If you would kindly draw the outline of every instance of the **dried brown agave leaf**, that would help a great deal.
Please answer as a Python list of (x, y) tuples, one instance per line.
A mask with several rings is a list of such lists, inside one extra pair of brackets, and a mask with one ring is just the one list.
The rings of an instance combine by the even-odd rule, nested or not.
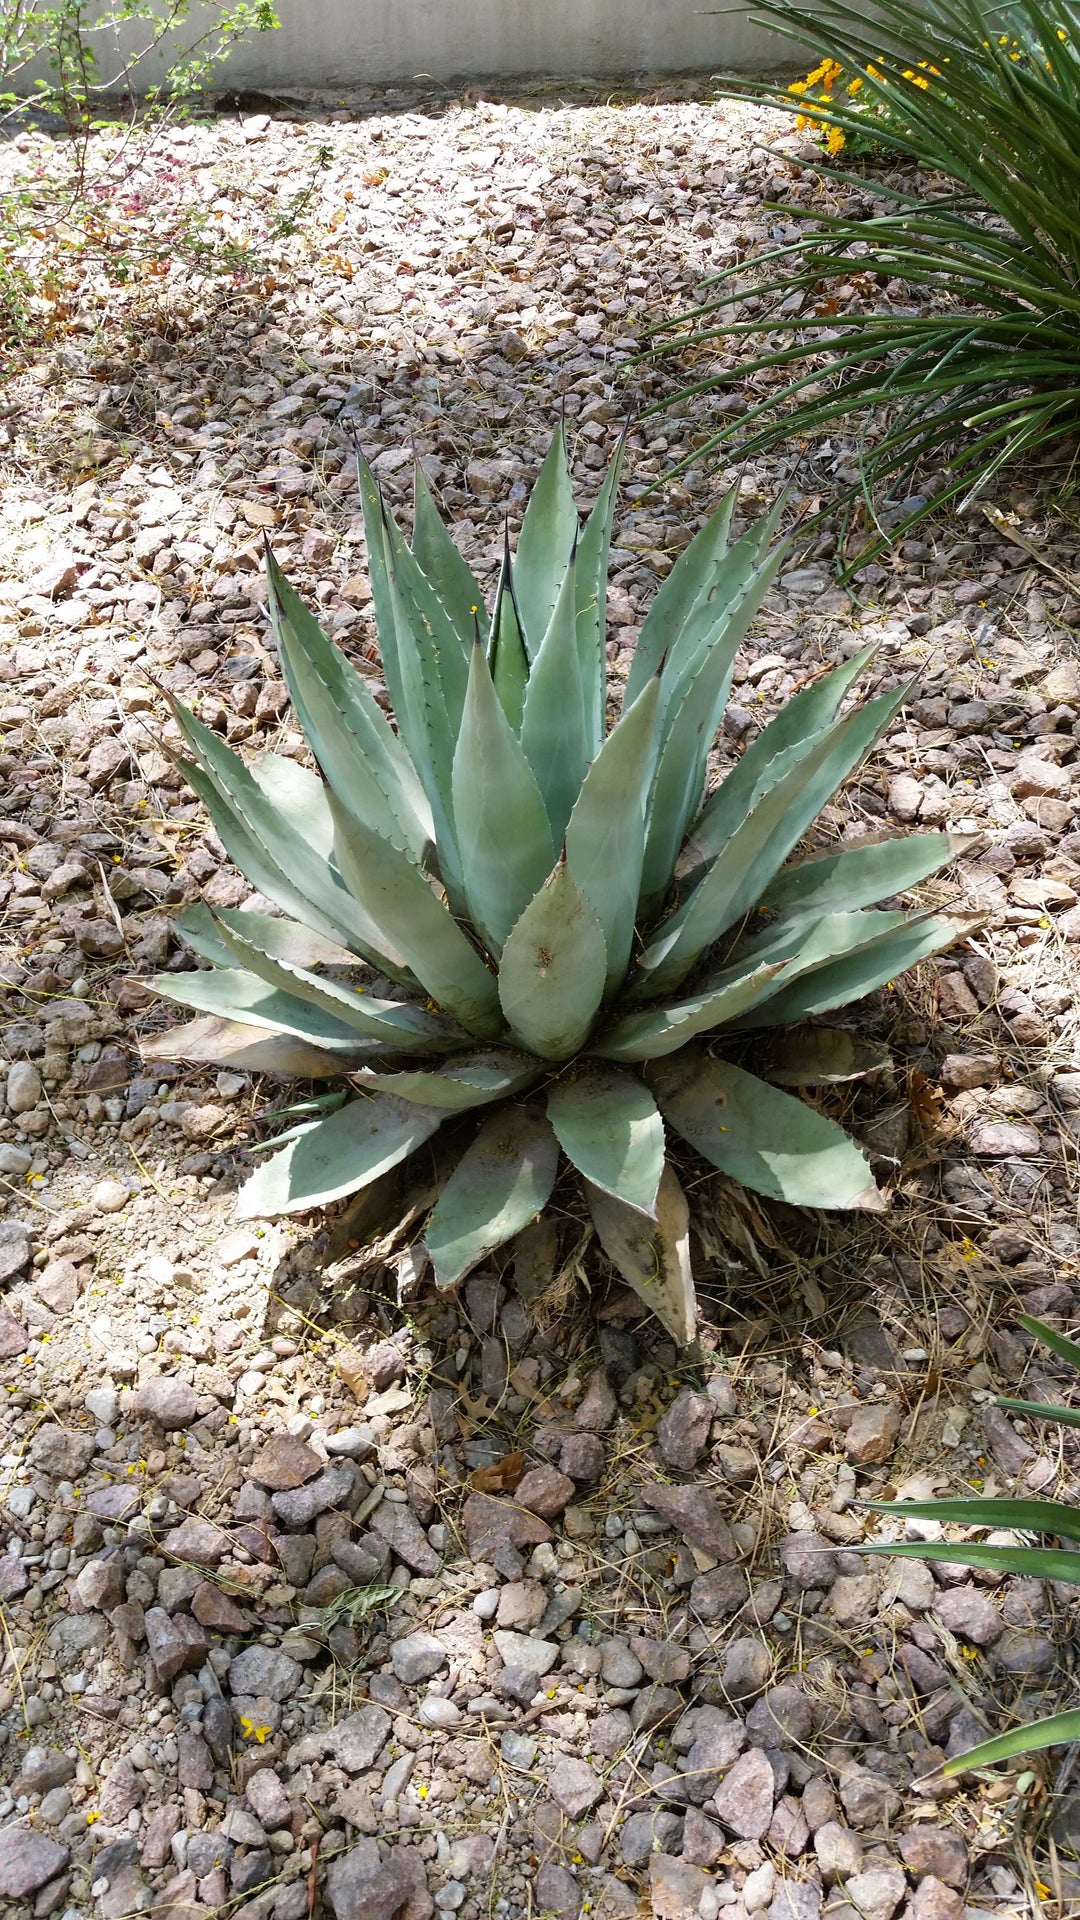
[(626, 1281), (656, 1315), (681, 1347), (690, 1343), (696, 1330), (696, 1301), (689, 1255), (689, 1209), (683, 1189), (670, 1165), (665, 1165), (658, 1192), (655, 1223), (600, 1188), (584, 1182), (586, 1197), (603, 1250)]
[(339, 1077), (370, 1059), (370, 1048), (360, 1048), (355, 1056), (323, 1049), (289, 1034), (271, 1031), (215, 1015), (203, 1015), (163, 1033), (147, 1036), (140, 1041), (140, 1052), (144, 1061), (187, 1061), (233, 1067), (246, 1072), (309, 1079)]
[(890, 1063), (890, 1056), (887, 1048), (863, 1040), (849, 1029), (803, 1025), (779, 1033), (769, 1041), (761, 1056), (759, 1070), (769, 1081), (785, 1086), (809, 1086), (846, 1081), (862, 1077)]

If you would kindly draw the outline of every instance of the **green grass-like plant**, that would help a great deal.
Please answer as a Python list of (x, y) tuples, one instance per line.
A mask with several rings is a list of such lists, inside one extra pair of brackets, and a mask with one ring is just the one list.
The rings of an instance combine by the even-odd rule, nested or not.
[[(666, 1151), (666, 1127), (744, 1187), (799, 1206), (879, 1209), (884, 1203), (863, 1153), (837, 1124), (806, 1102), (697, 1041), (804, 1022), (861, 997), (970, 928), (964, 917), (867, 908), (937, 872), (958, 851), (956, 837), (934, 833), (857, 846), (794, 866), (785, 863), (816, 817), (895, 717), (909, 689), (899, 686), (840, 713), (870, 651), (809, 682), (756, 736), (722, 784), (711, 785), (710, 761), (740, 645), (784, 558), (773, 515), (732, 540), (733, 491), (680, 557), (653, 600), (622, 688), (607, 688), (605, 586), (621, 449), (581, 527), (560, 429), (531, 493), (514, 558), (507, 548), (492, 613), (418, 473), (411, 549), (360, 461), (370, 576), (385, 679), (397, 728), (269, 559), (270, 616), (294, 710), (321, 772), (268, 752), (247, 763), (179, 702), (172, 702), (187, 750), (179, 763), (235, 863), (286, 917), (194, 907), (178, 928), (211, 970), (160, 975), (157, 990), (204, 1016), (151, 1044), (150, 1055), (226, 1060), (349, 1082), (294, 1125), (241, 1191), (243, 1216), (307, 1211), (368, 1187), (447, 1127), (425, 1245), (439, 1286), (450, 1287), (526, 1227), (550, 1199), (562, 1153), (579, 1174), (602, 1249), (682, 1343), (695, 1323), (686, 1198)], [(844, 1032), (815, 1028), (777, 1063), (772, 1078), (794, 1087), (855, 1077), (880, 1058)]]
[[(987, 1496), (922, 1502), (867, 1503), (875, 1512), (977, 1528), (1007, 1529), (1022, 1533), (1040, 1533), (1080, 1544), (1080, 1513), (1075, 1506), (1051, 1500)], [(895, 1544), (877, 1543), (861, 1546), (859, 1552), (891, 1555), (1023, 1575), (1080, 1586), (1080, 1546), (1057, 1548), (970, 1543), (958, 1544), (915, 1541)], [(1080, 1740), (1080, 1709), (1074, 1709), (1016, 1729), (980, 1744), (945, 1763), (945, 1774), (954, 1774), (1044, 1748)], [(996, 1404), (1004, 1409), (1067, 1426), (1080, 1426), (1080, 1409), (999, 1396)], [(1019, 1323), (1028, 1333), (1075, 1368), (1080, 1369), (1080, 1346), (1032, 1316), (1020, 1315)]]
[[(740, 416), (730, 416), (674, 472), (715, 450), (751, 458), (794, 439), (814, 442), (850, 418), (861, 417), (860, 482), (847, 496), (849, 509), (860, 496), (874, 518), (885, 500), (912, 497), (912, 471), (944, 467), (944, 483), (887, 529), (893, 539), (941, 504), (985, 489), (1005, 463), (1039, 455), (1080, 429), (1080, 20), (1074, 7), (1021, 0), (1001, 7), (984, 0), (880, 0), (871, 11), (830, 0), (808, 9), (787, 0), (760, 0), (760, 23), (839, 67), (844, 82), (801, 102), (784, 81), (722, 77), (723, 93), (810, 114), (827, 146), (863, 140), (870, 119), (875, 143), (888, 155), (918, 163), (916, 175), (864, 182), (878, 203), (871, 217), (828, 210), (851, 176), (824, 161), (810, 164), (826, 185), (814, 202), (774, 209), (799, 232), (710, 278), (708, 299), (658, 329), (654, 355), (717, 348), (736, 357), (732, 367), (692, 382), (652, 411), (677, 406), (702, 393), (746, 382), (763, 395)], [(751, 318), (736, 318), (733, 307), (751, 294), (761, 304)], [(859, 307), (847, 311), (853, 277), (864, 289)], [(856, 565), (886, 544), (882, 537), (860, 551)]]

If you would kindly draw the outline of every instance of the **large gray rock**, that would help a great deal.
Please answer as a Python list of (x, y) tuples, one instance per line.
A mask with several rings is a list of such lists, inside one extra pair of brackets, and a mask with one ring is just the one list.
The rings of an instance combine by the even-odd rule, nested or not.
[(145, 1617), (145, 1630), (151, 1658), (158, 1674), (164, 1681), (170, 1681), (182, 1671), (201, 1666), (207, 1657), (210, 1643), (205, 1630), (189, 1616), (181, 1614), (172, 1617), (163, 1608), (155, 1607), (147, 1610)]
[(448, 1655), (446, 1647), (435, 1635), (423, 1630), (418, 1630), (393, 1643), (391, 1650), (391, 1660), (396, 1677), (405, 1684), (415, 1684), (434, 1675), (447, 1663)]
[(336, 1765), (351, 1773), (361, 1773), (371, 1767), (389, 1736), (392, 1723), (389, 1713), (374, 1704), (369, 1704), (336, 1725), (333, 1734), (333, 1758)]
[(15, 1901), (27, 1900), (57, 1875), (66, 1865), (70, 1856), (70, 1849), (41, 1833), (19, 1825), (10, 1825), (0, 1829), (0, 1897)]
[(146, 1382), (139, 1388), (134, 1398), (133, 1409), (137, 1417), (151, 1419), (167, 1431), (188, 1428), (197, 1417), (197, 1400), (193, 1389), (188, 1383), (174, 1376), (160, 1375)]
[(30, 1443), (30, 1458), (33, 1464), (44, 1472), (59, 1478), (75, 1480), (85, 1471), (96, 1451), (96, 1444), (92, 1435), (72, 1433), (57, 1425), (49, 1423), (39, 1427)]
[(42, 1080), (38, 1069), (29, 1061), (20, 1060), (13, 1063), (8, 1070), (6, 1085), (6, 1102), (8, 1110), (13, 1114), (20, 1114), (31, 1111), (42, 1098)]
[(690, 1546), (712, 1555), (718, 1560), (731, 1561), (738, 1557), (738, 1548), (726, 1519), (714, 1496), (703, 1485), (677, 1486), (655, 1484), (642, 1489), (641, 1499), (680, 1533)]
[(937, 1595), (932, 1604), (932, 1611), (945, 1627), (964, 1641), (982, 1647), (990, 1645), (1002, 1635), (1004, 1624), (1001, 1613), (987, 1594), (972, 1585), (959, 1585), (945, 1590)]
[(299, 1686), (303, 1677), (303, 1668), (298, 1662), (276, 1649), (255, 1644), (246, 1648), (232, 1660), (229, 1670), (229, 1686), (232, 1693), (264, 1697), (279, 1703), (291, 1697)]
[(552, 1798), (569, 1820), (579, 1820), (605, 1796), (603, 1783), (588, 1763), (570, 1756), (562, 1756), (555, 1762), (548, 1776), (548, 1788)]
[(415, 1516), (407, 1505), (383, 1500), (371, 1517), (371, 1526), (374, 1533), (387, 1542), (393, 1554), (414, 1572), (423, 1576), (431, 1576), (439, 1571), (440, 1560)]
[(396, 1920), (408, 1911), (408, 1920), (424, 1920), (432, 1912), (433, 1904), (426, 1890), (426, 1878), (422, 1861), (414, 1850), (403, 1847), (393, 1849), (385, 1861), (380, 1861), (378, 1843), (373, 1838), (362, 1837), (349, 1850), (330, 1861), (326, 1879), (326, 1895), (336, 1920)]
[(823, 1589), (831, 1586), (838, 1574), (836, 1551), (818, 1531), (810, 1529), (788, 1535), (780, 1544), (780, 1559), (784, 1571), (802, 1590)]
[(665, 1465), (673, 1470), (688, 1472), (694, 1469), (708, 1441), (712, 1421), (716, 1413), (715, 1403), (707, 1396), (684, 1387), (661, 1417), (657, 1430), (658, 1451)]
[(0, 1220), (0, 1284), (13, 1278), (25, 1268), (30, 1258), (30, 1241), (27, 1229), (18, 1222)]

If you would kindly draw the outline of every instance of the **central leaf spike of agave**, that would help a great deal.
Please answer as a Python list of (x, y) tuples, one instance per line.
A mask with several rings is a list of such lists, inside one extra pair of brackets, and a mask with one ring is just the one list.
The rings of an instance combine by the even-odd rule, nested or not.
[(189, 753), (179, 763), (236, 865), (281, 912), (189, 910), (179, 930), (211, 969), (159, 977), (157, 990), (203, 1016), (147, 1044), (147, 1053), (347, 1080), (349, 1094), (315, 1104), (241, 1191), (244, 1217), (308, 1210), (366, 1187), (448, 1124), (458, 1147), (426, 1225), (436, 1284), (448, 1288), (528, 1225), (548, 1202), (563, 1154), (576, 1167), (603, 1252), (682, 1344), (695, 1327), (686, 1201), (665, 1147), (672, 1133), (742, 1185), (786, 1202), (824, 1209), (883, 1206), (863, 1154), (838, 1126), (780, 1086), (851, 1077), (881, 1057), (835, 1029), (807, 1028), (757, 1076), (694, 1041), (807, 1021), (860, 997), (969, 929), (963, 918), (871, 908), (941, 869), (958, 851), (948, 834), (913, 836), (786, 865), (799, 840), (894, 718), (906, 687), (839, 711), (868, 653), (806, 685), (753, 740), (723, 783), (709, 790), (709, 757), (723, 716), (737, 651), (781, 564), (775, 513), (733, 541), (731, 492), (680, 557), (654, 599), (617, 702), (606, 684), (606, 579), (621, 446), (582, 528), (559, 429), (530, 497), (513, 559), (508, 546), (490, 615), (417, 470), (413, 544), (407, 545), (364, 462), (360, 468), (371, 583), (392, 725), (363, 677), (321, 630), (268, 555), (270, 616), (286, 683), (319, 772), (268, 752), (246, 763), (178, 702), (173, 707)]

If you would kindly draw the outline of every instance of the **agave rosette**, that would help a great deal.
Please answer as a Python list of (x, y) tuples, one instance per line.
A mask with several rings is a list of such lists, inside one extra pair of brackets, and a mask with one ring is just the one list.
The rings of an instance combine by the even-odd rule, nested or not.
[(786, 865), (816, 816), (890, 723), (907, 691), (901, 687), (839, 712), (869, 654), (862, 653), (802, 688), (748, 746), (724, 782), (709, 791), (709, 764), (740, 644), (782, 561), (773, 514), (734, 539), (730, 493), (671, 569), (646, 617), (610, 731), (605, 638), (606, 575), (621, 448), (583, 527), (578, 522), (561, 429), (532, 490), (513, 561), (507, 550), (491, 614), (418, 473), (411, 549), (360, 462), (370, 575), (392, 726), (364, 678), (322, 631), (269, 556), (270, 616), (293, 706), (320, 772), (268, 752), (247, 763), (179, 703), (173, 705), (188, 750), (180, 765), (234, 862), (280, 913), (193, 908), (178, 925), (210, 970), (161, 975), (156, 988), (200, 1017), (149, 1044), (156, 1057), (208, 1058), (308, 1076), (347, 1076), (348, 1097), (300, 1122), (248, 1180), (238, 1203), (246, 1218), (314, 1209), (372, 1184), (450, 1122), (461, 1155), (446, 1169), (424, 1234), (437, 1285), (448, 1288), (528, 1225), (549, 1200), (563, 1155), (577, 1170), (602, 1249), (681, 1343), (695, 1327), (686, 1199), (666, 1151), (666, 1129), (747, 1188), (788, 1203), (832, 1209), (882, 1206), (865, 1156), (841, 1128), (800, 1098), (701, 1045), (726, 1029), (801, 1027), (797, 1062), (775, 1076), (797, 1086), (843, 1076), (850, 1040), (803, 1024), (865, 994), (955, 938), (970, 922), (933, 912), (874, 911), (871, 903), (915, 885), (955, 857), (953, 836), (917, 835)]

